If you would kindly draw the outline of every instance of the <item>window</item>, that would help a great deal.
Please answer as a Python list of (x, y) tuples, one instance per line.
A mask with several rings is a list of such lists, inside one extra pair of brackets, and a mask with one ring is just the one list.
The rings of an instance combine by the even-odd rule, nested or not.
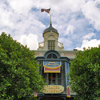
[(55, 58), (57, 59), (57, 56), (54, 54), (50, 54), (46, 57), (49, 59), (52, 58), (56, 59)]
[(49, 73), (49, 85), (55, 85), (56, 83), (56, 73)]
[(55, 50), (55, 40), (48, 40), (48, 50)]
[(61, 85), (61, 73), (57, 73), (57, 77), (58, 85)]
[(52, 58), (57, 59), (57, 56), (56, 55), (52, 53), (53, 54), (49, 54), (47, 57), (48, 59)]
[(50, 54), (46, 57), (48, 58), (52, 58), (52, 54)]
[(46, 76), (45, 77), (46, 80), (44, 81), (47, 82), (48, 85), (62, 85), (61, 73), (45, 73)]
[(53, 58), (57, 58), (58, 57), (54, 54), (53, 53)]

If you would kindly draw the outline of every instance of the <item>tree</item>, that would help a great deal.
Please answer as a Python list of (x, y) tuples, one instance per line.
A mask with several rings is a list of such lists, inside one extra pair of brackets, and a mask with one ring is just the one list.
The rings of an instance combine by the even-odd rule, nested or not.
[(97, 47), (89, 49), (83, 51), (79, 51), (76, 53), (76, 57), (75, 58), (71, 63), (70, 71), (69, 75), (70, 73), (71, 86), (72, 90), (76, 92), (77, 95), (78, 93), (78, 98), (79, 96), (78, 100), (95, 100), (95, 97), (100, 97), (100, 46), (98, 47)]
[(27, 47), (22, 45), (14, 40), (13, 39), (9, 34), (8, 36), (3, 32), (0, 37), (0, 100), (14, 100), (23, 97), (27, 95), (31, 95), (35, 92), (41, 92), (45, 83), (44, 82), (42, 76), (39, 75), (39, 66), (35, 60), (34, 59), (34, 51), (30, 51)]

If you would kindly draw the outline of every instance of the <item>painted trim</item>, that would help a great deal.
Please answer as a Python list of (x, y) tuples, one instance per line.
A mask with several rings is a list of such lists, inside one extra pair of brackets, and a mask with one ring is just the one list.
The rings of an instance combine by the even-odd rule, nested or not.
[(48, 67), (44, 65), (42, 66), (49, 69), (56, 69), (61, 67), (61, 65), (57, 66), (59, 67), (53, 67), (55, 68)]
[(36, 93), (38, 92), (34, 93), (34, 97), (38, 97), (38, 93)]
[(44, 73), (60, 73), (60, 71), (44, 71)]
[(67, 89), (67, 97), (70, 98), (71, 98), (70, 93), (70, 87), (68, 85), (66, 89)]
[(36, 97), (37, 97), (37, 95), (33, 96)]

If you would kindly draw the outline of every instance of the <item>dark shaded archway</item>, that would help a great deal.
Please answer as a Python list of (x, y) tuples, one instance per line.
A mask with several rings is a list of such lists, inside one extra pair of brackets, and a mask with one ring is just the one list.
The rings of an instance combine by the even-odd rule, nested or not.
[(74, 97), (69, 98), (57, 97), (44, 97), (39, 100), (74, 100)]
[(74, 97), (70, 97), (72, 98), (66, 98), (66, 100), (74, 100)]
[(59, 97), (43, 97), (43, 98), (39, 100), (65, 100), (63, 98)]

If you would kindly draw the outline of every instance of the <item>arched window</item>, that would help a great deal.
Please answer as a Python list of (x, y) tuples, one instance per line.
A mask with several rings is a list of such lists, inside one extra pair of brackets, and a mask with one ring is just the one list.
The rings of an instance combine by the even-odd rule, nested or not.
[(53, 59), (57, 59), (57, 56), (56, 55), (52, 53), (53, 54), (49, 54), (47, 57), (48, 59), (53, 58)]
[(60, 57), (60, 56), (59, 52), (58, 52), (54, 50), (50, 50), (48, 51), (44, 54), (44, 58), (47, 59), (59, 59)]
[(52, 58), (52, 54), (50, 54), (46, 57), (48, 58)]
[(58, 57), (54, 54), (53, 53), (53, 58), (57, 58)]

